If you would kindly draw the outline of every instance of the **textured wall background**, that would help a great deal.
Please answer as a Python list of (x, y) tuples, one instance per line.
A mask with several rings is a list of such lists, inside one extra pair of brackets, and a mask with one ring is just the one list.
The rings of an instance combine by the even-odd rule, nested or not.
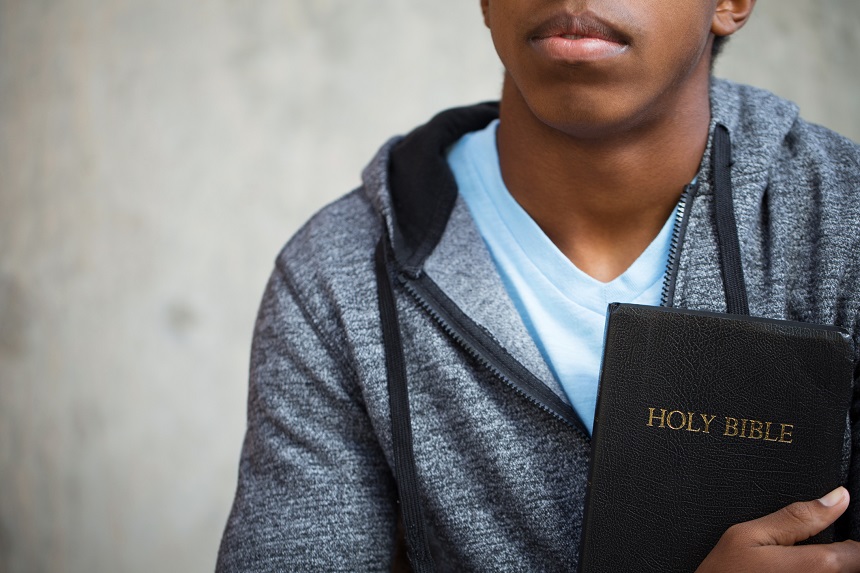
[[(0, 0), (0, 572), (210, 571), (233, 491), (244, 420), (247, 356), (255, 309), (275, 254), (286, 239), (315, 209), (358, 184), (358, 172), (381, 141), (422, 121), (442, 107), (496, 97), (502, 73), (482, 24), (477, 0), (200, 0)], [(718, 73), (770, 88), (800, 103), (806, 116), (860, 140), (860, 4), (855, 0), (760, 0), (757, 19), (729, 46)]]

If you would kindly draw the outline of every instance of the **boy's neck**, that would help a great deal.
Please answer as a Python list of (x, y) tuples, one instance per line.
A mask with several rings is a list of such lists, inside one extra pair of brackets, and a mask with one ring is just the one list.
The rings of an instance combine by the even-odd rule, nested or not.
[(510, 77), (506, 77), (502, 97), (498, 144), (502, 176), (509, 191), (563, 253), (580, 269), (598, 280), (609, 281), (623, 273), (655, 238), (671, 213), (684, 189), (696, 176), (707, 142), (710, 117), (708, 81), (700, 82), (679, 95), (664, 108), (673, 110), (636, 126), (604, 135), (573, 136), (547, 125), (534, 115)]

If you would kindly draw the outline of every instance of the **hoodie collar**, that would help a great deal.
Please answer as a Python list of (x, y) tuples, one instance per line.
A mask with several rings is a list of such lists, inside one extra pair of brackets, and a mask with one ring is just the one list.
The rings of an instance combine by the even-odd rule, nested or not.
[(711, 167), (710, 161), (714, 130), (717, 124), (725, 125), (731, 136), (733, 152), (732, 178), (735, 185), (743, 180), (768, 171), (772, 165), (787, 134), (798, 119), (799, 111), (796, 104), (782, 99), (764, 90), (712, 77), (710, 94), (711, 112), (709, 138), (699, 173), (699, 180), (706, 183), (698, 194), (709, 194), (713, 191), (709, 184)]
[(446, 156), (448, 148), (466, 133), (481, 129), (498, 116), (498, 103), (486, 103), (443, 111), (426, 124), (416, 129), (404, 138), (390, 140), (364, 172), (365, 186), (378, 210), (383, 215), (396, 259), (402, 268), (411, 275), (419, 273), (426, 259), (437, 245), (444, 232), (458, 196), (455, 180), (448, 166)]

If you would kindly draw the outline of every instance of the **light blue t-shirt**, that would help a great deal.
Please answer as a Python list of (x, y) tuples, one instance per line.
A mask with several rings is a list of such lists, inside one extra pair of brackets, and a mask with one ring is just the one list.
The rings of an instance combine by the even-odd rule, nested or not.
[(592, 431), (604, 337), (607, 305), (613, 301), (659, 306), (670, 247), (675, 213), (669, 218), (658, 235), (640, 256), (622, 275), (607, 283), (596, 280), (579, 269), (562, 253), (508, 191), (502, 179), (496, 142), (497, 120), (484, 129), (465, 135), (449, 151), (448, 162), (454, 174), (460, 194), (467, 204), (495, 262), (502, 279), (525, 324), (568, 398), (590, 432)]

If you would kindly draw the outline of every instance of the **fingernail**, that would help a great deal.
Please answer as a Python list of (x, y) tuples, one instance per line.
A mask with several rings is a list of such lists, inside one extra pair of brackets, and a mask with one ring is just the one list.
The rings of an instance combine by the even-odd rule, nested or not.
[(845, 495), (846, 491), (844, 487), (840, 486), (835, 489), (818, 500), (821, 504), (827, 507), (831, 507), (836, 505), (841, 502)]

